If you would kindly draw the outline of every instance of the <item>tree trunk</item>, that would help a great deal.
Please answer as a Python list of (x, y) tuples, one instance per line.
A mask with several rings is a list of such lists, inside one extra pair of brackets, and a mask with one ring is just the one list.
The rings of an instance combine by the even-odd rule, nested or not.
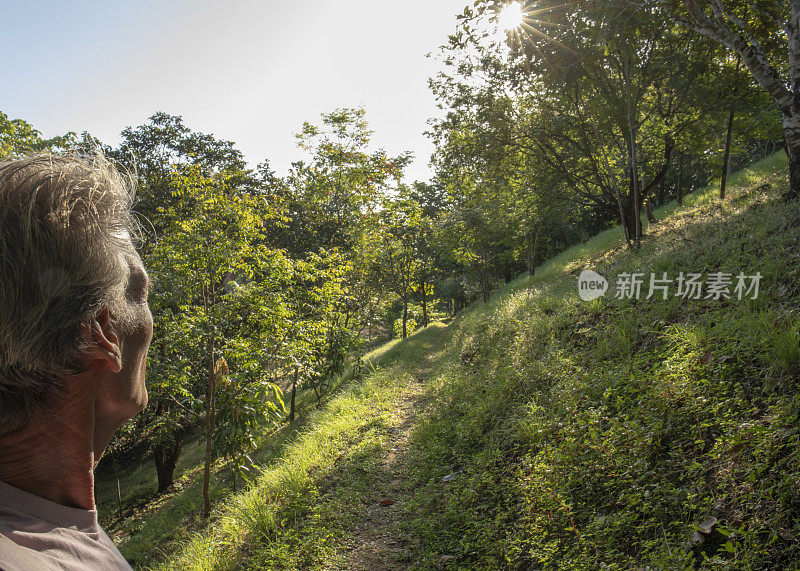
[[(205, 424), (206, 428), (206, 434), (203, 489), (204, 509), (204, 518), (210, 517), (211, 504), (210, 497), (210, 475), (213, 447), (213, 435), (215, 427), (215, 412), (213, 404), (209, 407), (207, 407)], [(213, 362), (209, 391), (213, 395), (214, 381), (213, 380)], [(211, 396), (211, 400), (213, 401), (213, 396)]]
[(169, 445), (153, 445), (152, 449), (154, 461), (157, 473), (158, 487), (158, 493), (162, 493), (168, 490), (174, 483), (174, 473), (181, 450), (185, 435), (183, 430), (179, 430), (175, 436), (175, 440)]
[(653, 211), (653, 207), (651, 202), (649, 198), (645, 200), (645, 205), (646, 217), (649, 223), (656, 223), (657, 221), (654, 215)]
[(530, 252), (529, 263), (529, 275), (533, 276), (535, 272), (536, 262), (536, 258), (538, 247), (538, 243), (541, 229), (541, 225), (538, 225), (536, 233), (532, 245)]
[(800, 195), (800, 157), (800, 153), (795, 152), (794, 156), (790, 155), (789, 160), (789, 168), (790, 182), (789, 191), (785, 196), (786, 199), (793, 199)]
[(629, 247), (631, 247), (631, 234), (629, 228), (629, 222), (628, 217), (626, 213), (626, 209), (619, 192), (617, 192), (616, 195), (617, 203), (619, 208), (620, 220), (621, 225), (623, 230), (623, 235), (625, 240)]
[(633, 205), (627, 196), (625, 200), (618, 196), (618, 204), (620, 213), (621, 223), (623, 230), (624, 237), (629, 248), (634, 248), (634, 239), (636, 231), (635, 224), (635, 213)]
[(291, 401), (290, 408), (290, 415), (289, 417), (290, 423), (293, 423), (295, 419), (295, 408), (296, 392), (298, 375), (299, 371), (298, 367), (295, 367), (293, 379), (292, 384)]
[(682, 151), (679, 156), (679, 169), (677, 187), (677, 202), (679, 206), (682, 206), (683, 200), (683, 184), (684, 162), (684, 154)]
[(482, 286), (483, 302), (488, 303), (490, 299), (490, 292), (489, 283), (488, 270), (484, 264), (481, 271), (482, 279), (481, 278)]
[(641, 192), (639, 174), (637, 143), (637, 133), (638, 129), (637, 120), (638, 111), (634, 108), (631, 93), (631, 86), (630, 69), (631, 55), (627, 48), (624, 50), (623, 69), (623, 75), (626, 89), (627, 109), (627, 116), (629, 132), (629, 165), (632, 188), (632, 192), (634, 216), (634, 249), (637, 251), (640, 245), (642, 224), (641, 226), (640, 198)]
[(407, 314), (408, 306), (407, 293), (408, 292), (404, 291), (403, 298), (403, 304), (402, 327), (402, 339), (407, 339)]
[[(800, 196), (800, 127), (794, 129), (785, 127), (788, 120), (784, 121), (785, 126), (784, 131), (786, 143), (786, 150), (789, 161), (789, 190), (784, 198), (791, 199)], [(798, 123), (800, 123), (800, 117), (798, 117)]]
[(420, 284), (421, 288), (421, 296), (423, 316), (423, 326), (427, 327), (428, 325), (427, 297), (426, 292), (426, 284), (424, 279), (422, 279)]
[(638, 250), (641, 241), (642, 231), (640, 194), (641, 196), (640, 180), (638, 174), (638, 160), (636, 150), (635, 141), (632, 141), (633, 152), (633, 156), (634, 188), (633, 200), (634, 204), (635, 238), (635, 248)]
[(203, 495), (204, 503), (204, 518), (210, 517), (211, 504), (210, 497), (210, 475), (213, 446), (213, 436), (215, 427), (216, 413), (215, 404), (216, 382), (214, 351), (214, 323), (212, 317), (211, 324), (211, 334), (209, 340), (209, 355), (210, 359), (208, 384), (207, 389), (205, 426), (206, 430), (206, 435), (204, 466)]
[[(636, 193), (636, 234), (641, 241), (643, 235), (642, 228), (642, 205), (644, 201), (644, 173), (638, 173), (642, 176), (636, 178), (636, 182), (639, 186), (639, 192)], [(637, 158), (637, 171), (639, 168)]]
[[(726, 196), (726, 184), (729, 167), (730, 149), (731, 149), (732, 133), (735, 111), (734, 105), (732, 102), (727, 123), (726, 137), (723, 160), (720, 188), (720, 199), (724, 200)], [(741, 57), (737, 55), (736, 72), (738, 73), (741, 63)], [(732, 94), (735, 96), (735, 86)]]
[(639, 248), (641, 233), (641, 222), (639, 180), (636, 162), (637, 163), (634, 138), (629, 141), (628, 187), (629, 185), (628, 193), (625, 199), (618, 199), (622, 216), (624, 221), (623, 225), (628, 246), (635, 250)]
[(726, 139), (724, 151), (720, 188), (720, 199), (724, 200), (726, 196), (726, 185), (729, 165), (730, 149), (731, 148), (732, 132), (735, 112), (733, 108), (731, 108), (729, 114), (727, 125)]

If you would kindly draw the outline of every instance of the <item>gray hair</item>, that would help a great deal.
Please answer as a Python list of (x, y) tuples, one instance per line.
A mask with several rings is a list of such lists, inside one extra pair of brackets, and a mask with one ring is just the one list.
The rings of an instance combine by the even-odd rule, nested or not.
[(130, 236), (136, 226), (131, 215), (134, 185), (107, 160), (99, 154), (62, 156), (40, 155), (0, 163), (0, 435), (25, 428), (47, 408), (50, 399), (62, 392), (64, 376), (78, 372), (87, 347), (80, 328), (99, 313), (104, 306), (119, 307), (129, 267), (120, 253), (130, 248)]

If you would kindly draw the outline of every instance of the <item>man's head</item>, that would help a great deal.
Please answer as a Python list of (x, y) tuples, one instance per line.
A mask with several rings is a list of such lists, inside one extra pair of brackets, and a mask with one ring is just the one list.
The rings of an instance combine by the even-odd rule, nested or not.
[(106, 421), (120, 423), (143, 408), (148, 400), (144, 386), (144, 366), (152, 332), (152, 320), (147, 304), (148, 278), (130, 240), (135, 226), (131, 216), (132, 189), (126, 180), (103, 157), (68, 157), (38, 156), (0, 164), (0, 435), (24, 429), (52, 407), (60, 396), (72, 390), (72, 379), (82, 376), (94, 379), (98, 414), (110, 417)]

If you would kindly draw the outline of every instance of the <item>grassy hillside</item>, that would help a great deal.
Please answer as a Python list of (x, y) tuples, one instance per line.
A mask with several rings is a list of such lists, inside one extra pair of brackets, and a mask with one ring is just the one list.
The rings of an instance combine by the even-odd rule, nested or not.
[[(695, 196), (687, 207), (652, 226), (639, 254), (624, 250), (612, 232), (558, 257), (535, 278), (517, 281), (486, 307), (477, 307), (454, 323), (447, 356), (452, 364), (430, 388), (436, 406), (421, 420), (413, 442), (416, 492), (409, 526), (425, 545), (416, 556), (423, 566), (432, 566), (443, 552), (454, 556), (453, 563), (468, 566), (628, 568), (649, 565), (657, 568), (714, 565), (775, 568), (797, 565), (800, 522), (798, 432), (800, 353), (800, 316), (797, 312), (800, 223), (796, 205), (779, 201), (786, 188), (782, 157), (775, 157), (738, 176), (730, 200), (720, 204), (713, 189)], [(646, 273), (725, 272), (763, 275), (761, 294), (756, 301), (660, 300), (582, 302), (578, 299), (576, 275), (586, 267), (608, 276), (640, 271)], [(463, 475), (442, 492), (440, 466), (463, 466)], [(699, 524), (713, 533), (693, 536)]]
[[(259, 477), (247, 490), (234, 495), (226, 486), (224, 466), (219, 467), (216, 511), (206, 528), (198, 520), (197, 456), (188, 450), (180, 490), (144, 510), (120, 519), (109, 516), (106, 524), (135, 564), (177, 569), (290, 568), (628, 568), (640, 566), (765, 568), (792, 567), (800, 557), (800, 462), (797, 385), (800, 373), (800, 282), (800, 220), (797, 205), (779, 200), (787, 185), (784, 156), (777, 155), (730, 179), (729, 199), (720, 204), (713, 189), (690, 196), (682, 209), (662, 208), (637, 254), (624, 249), (618, 228), (551, 259), (534, 277), (520, 279), (495, 292), (490, 304), (477, 303), (447, 326), (437, 324), (371, 354), (372, 370), (363, 380), (343, 384), (321, 409), (305, 408), (303, 425), (264, 436)], [(644, 298), (651, 273), (721, 272), (763, 275), (757, 300), (613, 299), (614, 280), (620, 273), (645, 272)], [(610, 278), (612, 290), (603, 299), (583, 303), (577, 295), (577, 274), (589, 267)], [(122, 484), (128, 505), (148, 494), (147, 466), (126, 472)], [(101, 511), (116, 507), (116, 480), (100, 488)]]

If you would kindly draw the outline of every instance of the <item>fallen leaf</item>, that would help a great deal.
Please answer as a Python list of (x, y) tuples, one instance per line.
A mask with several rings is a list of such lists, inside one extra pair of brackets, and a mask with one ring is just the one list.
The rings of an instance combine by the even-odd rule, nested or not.
[(386, 498), (384, 498), (380, 500), (380, 505), (385, 506), (389, 506), (394, 504), (395, 503), (393, 500)]

